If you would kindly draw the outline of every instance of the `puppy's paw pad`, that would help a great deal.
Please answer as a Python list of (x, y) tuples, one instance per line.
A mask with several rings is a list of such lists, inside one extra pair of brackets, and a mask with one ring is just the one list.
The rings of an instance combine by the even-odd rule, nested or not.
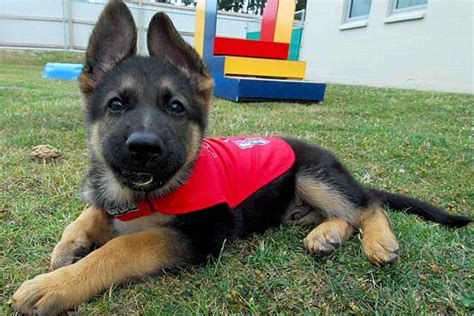
[(389, 236), (391, 237), (382, 237), (376, 238), (364, 237), (362, 240), (362, 245), (364, 252), (371, 262), (378, 266), (382, 266), (393, 263), (399, 260), (399, 248), (398, 243), (395, 237)]

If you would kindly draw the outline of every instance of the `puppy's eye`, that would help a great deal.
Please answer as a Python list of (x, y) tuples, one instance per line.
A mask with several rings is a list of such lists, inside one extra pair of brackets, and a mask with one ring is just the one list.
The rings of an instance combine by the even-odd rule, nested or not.
[(115, 98), (113, 98), (109, 101), (108, 106), (109, 109), (115, 112), (119, 112), (124, 110), (125, 108), (124, 102), (119, 98), (117, 97)]
[(185, 110), (184, 106), (180, 101), (176, 100), (172, 100), (169, 105), (168, 110), (170, 112), (174, 114), (184, 114)]

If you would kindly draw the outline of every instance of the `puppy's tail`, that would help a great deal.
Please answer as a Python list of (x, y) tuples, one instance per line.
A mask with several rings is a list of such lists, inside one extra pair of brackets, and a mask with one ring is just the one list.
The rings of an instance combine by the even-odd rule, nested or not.
[(433, 205), (418, 199), (399, 194), (392, 193), (380, 190), (373, 189), (369, 189), (381, 203), (395, 211), (403, 211), (407, 213), (416, 215), (426, 220), (438, 223), (448, 227), (455, 228), (463, 227), (472, 222), (471, 218), (464, 216), (450, 214), (444, 210)]

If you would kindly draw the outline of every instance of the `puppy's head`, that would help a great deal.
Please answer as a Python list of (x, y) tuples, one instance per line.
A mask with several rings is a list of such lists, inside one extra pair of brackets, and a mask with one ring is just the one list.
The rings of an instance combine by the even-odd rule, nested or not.
[(198, 154), (201, 141), (205, 131), (212, 93), (213, 82), (202, 61), (192, 47), (183, 40), (174, 27), (170, 19), (163, 13), (157, 13), (150, 22), (147, 40), (150, 57), (136, 56), (137, 31), (132, 15), (126, 5), (119, 1), (111, 1), (104, 10), (90, 38), (86, 54), (85, 66), (80, 78), (80, 87), (86, 103), (87, 123), (90, 131), (89, 140), (93, 163), (99, 164), (111, 171), (118, 183), (134, 191), (163, 191), (177, 185), (190, 169)]

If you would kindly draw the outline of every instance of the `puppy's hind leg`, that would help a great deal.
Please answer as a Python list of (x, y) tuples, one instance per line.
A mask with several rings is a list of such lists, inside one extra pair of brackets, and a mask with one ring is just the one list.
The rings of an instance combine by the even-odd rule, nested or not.
[[(318, 226), (305, 238), (304, 243), (307, 250), (314, 254), (328, 254), (336, 250), (338, 246), (352, 234), (355, 228), (361, 228), (363, 236), (362, 241), (362, 247), (365, 254), (372, 263), (381, 266), (394, 262), (399, 259), (398, 252), (399, 248), (397, 240), (393, 232), (389, 221), (382, 208), (376, 203), (370, 202), (371, 198), (362, 191), (354, 187), (352, 191), (346, 189), (343, 193), (331, 183), (317, 177), (304, 174), (299, 174), (296, 181), (296, 193), (301, 200), (310, 205), (328, 219)], [(356, 191), (359, 197), (365, 196), (367, 198), (360, 198), (361, 203), (355, 204), (350, 201), (348, 197)]]
[(102, 245), (111, 239), (111, 233), (109, 225), (109, 220), (104, 211), (91, 207), (87, 207), (78, 218), (67, 226), (63, 233), (60, 241), (54, 248), (51, 256), (50, 267), (53, 271), (63, 266), (69, 265), (77, 261), (89, 253), (95, 247)]
[[(321, 180), (309, 175), (299, 174), (296, 180), (296, 192), (297, 198), (310, 205), (314, 212), (318, 213), (318, 216), (312, 216), (319, 220), (313, 224), (319, 224), (304, 238), (304, 245), (307, 251), (315, 255), (327, 255), (335, 251), (346, 240), (351, 236), (354, 230), (353, 223), (356, 221), (354, 205), (335, 188)], [(325, 219), (321, 223), (321, 217)]]
[(365, 254), (372, 263), (381, 266), (397, 261), (399, 258), (399, 247), (398, 242), (394, 234), (390, 223), (383, 209), (378, 204), (374, 204), (360, 211), (360, 224), (363, 236), (362, 241), (362, 247)]
[(322, 255), (327, 255), (332, 253), (341, 246), (341, 244), (351, 236), (354, 230), (352, 226), (347, 221), (340, 219), (328, 219), (312, 230), (303, 240), (304, 245), (308, 252), (317, 256)]

